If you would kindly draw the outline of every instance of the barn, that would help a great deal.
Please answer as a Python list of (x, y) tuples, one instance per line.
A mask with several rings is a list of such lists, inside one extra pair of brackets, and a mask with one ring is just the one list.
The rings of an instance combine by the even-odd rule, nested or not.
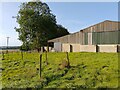
[(54, 44), (54, 50), (57, 52), (119, 52), (120, 50), (120, 33), (119, 24), (118, 26), (119, 22), (117, 21), (113, 21), (108, 20), (101, 22), (97, 24), (93, 25), (81, 30), (78, 32), (77, 32), (67, 35), (57, 38), (50, 40), (48, 40), (48, 43), (53, 42)]

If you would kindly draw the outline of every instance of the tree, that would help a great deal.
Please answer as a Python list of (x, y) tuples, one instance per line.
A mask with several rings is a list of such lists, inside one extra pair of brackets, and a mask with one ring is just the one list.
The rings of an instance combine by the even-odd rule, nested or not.
[[(52, 39), (59, 36), (65, 35), (66, 29), (63, 29), (65, 28), (61, 26), (56, 24), (56, 20), (55, 15), (52, 14), (50, 9), (48, 5), (47, 4), (40, 1), (36, 1), (38, 2), (30, 2), (22, 3), (20, 7), (20, 10), (19, 10), (16, 18), (18, 23), (19, 23), (19, 28), (15, 28), (16, 30), (19, 34), (19, 41), (20, 39), (23, 43), (22, 46), (25, 50), (32, 49), (37, 49), (39, 51), (42, 46), (47, 45), (47, 40)], [(62, 33), (63, 31), (63, 35)]]
[(60, 36), (68, 35), (69, 34), (68, 30), (61, 25), (57, 25), (57, 37), (62, 37)]

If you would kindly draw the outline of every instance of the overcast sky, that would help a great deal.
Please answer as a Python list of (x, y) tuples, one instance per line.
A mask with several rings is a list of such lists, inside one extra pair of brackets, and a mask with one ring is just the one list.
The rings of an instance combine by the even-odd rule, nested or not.
[[(118, 3), (116, 2), (82, 2), (47, 2), (53, 14), (56, 15), (57, 23), (62, 25), (66, 28), (67, 28), (70, 33), (73, 33), (78, 31), (82, 29), (97, 23), (101, 22), (105, 20), (109, 20), (116, 21), (118, 20)], [(12, 18), (12, 16), (16, 16), (19, 9), (19, 4), (20, 6), (21, 2), (0, 2), (0, 46), (6, 46), (6, 37), (10, 37), (9, 42), (9, 46), (17, 46), (21, 45), (21, 43), (18, 39), (18, 35), (14, 28), (14, 27), (18, 27), (18, 24), (16, 23), (16, 19)]]

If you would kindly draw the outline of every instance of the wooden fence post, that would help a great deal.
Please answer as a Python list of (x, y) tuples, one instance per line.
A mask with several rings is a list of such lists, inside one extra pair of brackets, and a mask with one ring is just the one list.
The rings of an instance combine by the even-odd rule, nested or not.
[(67, 51), (66, 54), (68, 62), (68, 68), (70, 68), (70, 65), (68, 53)]
[(40, 79), (41, 77), (41, 72), (42, 68), (41, 70), (42, 64), (42, 54), (40, 54)]
[(7, 55), (7, 61), (9, 59), (9, 55), (8, 46), (7, 47), (6, 53)]
[(49, 52), (49, 44), (47, 44), (47, 52)]
[(6, 51), (6, 54), (8, 54), (8, 48)]
[(2, 52), (2, 60), (4, 60), (4, 52)]
[(117, 45), (117, 53), (119, 53), (119, 45)]
[(96, 45), (96, 53), (100, 52), (99, 51), (99, 47), (100, 46)]
[(46, 50), (45, 53), (46, 65), (48, 65), (48, 61), (47, 52)]

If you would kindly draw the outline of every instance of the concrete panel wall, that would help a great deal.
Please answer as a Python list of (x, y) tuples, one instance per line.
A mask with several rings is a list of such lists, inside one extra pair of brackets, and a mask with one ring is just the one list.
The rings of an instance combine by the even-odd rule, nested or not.
[(71, 44), (73, 48), (73, 52), (80, 52), (80, 44)]
[(117, 45), (98, 45), (99, 50), (97, 51), (100, 52), (117, 52)]
[(62, 44), (62, 52), (70, 52), (70, 44)]
[(80, 52), (96, 52), (96, 45), (80, 45)]
[[(62, 47), (62, 52), (71, 52), (69, 51), (76, 52), (97, 52), (95, 51), (102, 52), (118, 52), (116, 51), (120, 52), (120, 45), (116, 46), (118, 45), (96, 45), (98, 46), (94, 45), (86, 45), (74, 44), (70, 44), (66, 43), (64, 44), (63, 42)], [(71, 49), (72, 46), (72, 51)]]

